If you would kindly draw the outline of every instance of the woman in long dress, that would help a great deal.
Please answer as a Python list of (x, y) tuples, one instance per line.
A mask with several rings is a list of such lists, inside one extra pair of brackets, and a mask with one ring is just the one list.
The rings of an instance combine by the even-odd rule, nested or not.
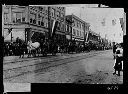
[(115, 63), (114, 67), (115, 71), (113, 74), (116, 74), (116, 71), (118, 71), (118, 76), (120, 76), (120, 71), (122, 70), (122, 66), (123, 56), (123, 47), (122, 49), (121, 45), (118, 45), (117, 49), (116, 50), (116, 55), (115, 53), (116, 56)]

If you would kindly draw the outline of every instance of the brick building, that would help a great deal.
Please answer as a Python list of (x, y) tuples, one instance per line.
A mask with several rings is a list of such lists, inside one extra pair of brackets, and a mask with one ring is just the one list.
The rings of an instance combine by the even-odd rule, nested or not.
[(55, 33), (55, 36), (57, 40), (58, 43), (60, 44), (65, 42), (66, 41), (65, 28), (65, 7), (51, 6), (49, 8), (49, 18), (50, 22), (49, 29), (50, 33), (52, 30), (53, 23), (54, 21), (58, 21), (57, 31), (56, 29)]
[[(49, 30), (50, 27), (51, 30), (54, 19), (55, 20), (59, 22), (56, 33), (56, 38), (57, 36), (58, 41), (64, 41), (66, 39), (65, 32), (65, 9), (64, 7), (60, 7), (50, 6), (48, 11), (48, 6), (25, 6), (7, 5), (2, 7), (3, 8), (2, 13), (2, 17), (3, 17), (2, 21), (3, 31), (2, 29), (3, 36), (6, 38), (3, 40), (8, 41), (15, 41), (17, 37), (25, 41), (27, 41), (31, 39), (35, 41), (37, 41), (41, 39), (49, 38), (49, 35), (48, 37), (50, 31)], [(10, 34), (8, 31), (9, 27), (10, 28), (12, 28), (12, 30)], [(51, 25), (49, 27), (48, 21), (49, 20)], [(48, 15), (50, 18), (50, 19), (48, 19)]]
[(78, 43), (84, 42), (85, 28), (85, 22), (78, 17), (72, 14), (73, 15), (67, 15), (67, 18), (72, 19), (70, 20), (74, 23), (72, 23), (71, 36), (71, 40), (74, 40)]
[[(3, 21), (4, 25), (3, 32), (5, 39), (5, 41), (11, 41), (9, 40), (15, 41), (18, 36), (21, 40), (27, 41), (31, 39), (35, 40), (33, 39), (42, 38), (40, 37), (45, 38), (43, 37), (47, 36), (48, 30), (48, 15), (47, 17), (48, 11), (46, 7), (42, 7), (26, 6), (19, 6), (5, 5), (7, 6), (3, 6), (3, 14), (4, 18)], [(12, 32), (8, 35), (8, 29), (11, 28), (12, 28)]]

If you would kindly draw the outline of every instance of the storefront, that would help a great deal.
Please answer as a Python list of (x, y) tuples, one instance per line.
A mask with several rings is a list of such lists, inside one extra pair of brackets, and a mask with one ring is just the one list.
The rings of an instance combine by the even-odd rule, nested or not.
[(11, 29), (13, 30), (9, 33), (8, 34), (8, 29), (4, 29), (4, 34), (5, 38), (4, 41), (7, 42), (15, 42), (17, 37), (19, 37), (19, 39), (22, 39), (20, 40), (25, 41), (25, 29)]
[(58, 44), (62, 44), (66, 42), (66, 35), (64, 33), (56, 32), (55, 36)]

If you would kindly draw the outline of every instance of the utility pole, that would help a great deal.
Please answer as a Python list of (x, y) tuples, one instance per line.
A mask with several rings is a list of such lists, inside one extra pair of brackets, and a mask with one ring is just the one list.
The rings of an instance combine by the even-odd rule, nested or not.
[(5, 5), (2, 5), (2, 35), (4, 38), (4, 9)]
[(51, 38), (50, 34), (51, 36), (51, 23), (50, 10), (50, 6), (48, 6), (48, 37), (49, 41)]

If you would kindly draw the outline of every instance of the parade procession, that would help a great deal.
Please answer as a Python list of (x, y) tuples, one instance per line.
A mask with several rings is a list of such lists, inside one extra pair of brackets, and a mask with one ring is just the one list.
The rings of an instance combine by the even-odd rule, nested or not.
[[(68, 6), (62, 5), (64, 6), (54, 5), (32, 5), (28, 6), (10, 5), (2, 5), (2, 37), (4, 41), (3, 44), (3, 78), (4, 82), (19, 82), (42, 83), (81, 83), (98, 84), (96, 83), (110, 84), (123, 83), (122, 79), (123, 71), (122, 67), (123, 59), (123, 32), (120, 25), (119, 18), (123, 17), (122, 15), (124, 14), (121, 9), (119, 10), (108, 8), (107, 10), (100, 8), (99, 10), (88, 8), (83, 5), (82, 7)], [(113, 11), (116, 11), (116, 13), (120, 13), (118, 11), (122, 13), (120, 17), (116, 18)], [(90, 75), (91, 80), (87, 79), (86, 75)], [(39, 70), (44, 73), (36, 73), (34, 72)], [(115, 75), (117, 70), (119, 76)], [(120, 68), (117, 64), (121, 63)], [(111, 79), (117, 79), (116, 82)], [(117, 50), (121, 50), (118, 54)], [(117, 56), (120, 52), (121, 56)], [(55, 75), (53, 78), (53, 72)], [(34, 79), (32, 75), (32, 74), (34, 74)], [(45, 67), (47, 70), (44, 71)], [(99, 80), (102, 78), (104, 80)], [(83, 78), (80, 76), (83, 75)]]

